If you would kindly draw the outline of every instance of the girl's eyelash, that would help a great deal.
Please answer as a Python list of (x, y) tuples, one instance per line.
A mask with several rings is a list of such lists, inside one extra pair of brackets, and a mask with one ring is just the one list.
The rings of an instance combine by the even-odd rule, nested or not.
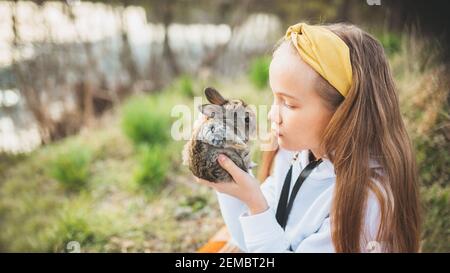
[(292, 109), (294, 106), (287, 104), (284, 100), (283, 103), (287, 108)]
[(289, 109), (293, 109), (294, 107), (294, 106), (287, 104), (285, 100), (281, 98), (275, 96), (275, 102), (277, 102), (277, 101), (288, 108)]

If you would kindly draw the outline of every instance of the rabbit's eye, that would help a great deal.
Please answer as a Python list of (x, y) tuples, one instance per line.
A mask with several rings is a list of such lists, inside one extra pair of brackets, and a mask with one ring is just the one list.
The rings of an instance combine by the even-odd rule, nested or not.
[(245, 120), (246, 123), (249, 123), (250, 119), (248, 111), (247, 113), (246, 111), (245, 116), (246, 116), (244, 120)]

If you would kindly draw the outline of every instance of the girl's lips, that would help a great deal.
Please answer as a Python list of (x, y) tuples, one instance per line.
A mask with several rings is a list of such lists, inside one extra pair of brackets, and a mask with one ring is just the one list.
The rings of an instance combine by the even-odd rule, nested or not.
[(272, 123), (272, 127), (271, 128), (273, 132), (274, 132), (277, 137), (283, 136), (282, 132), (281, 134), (278, 128)]

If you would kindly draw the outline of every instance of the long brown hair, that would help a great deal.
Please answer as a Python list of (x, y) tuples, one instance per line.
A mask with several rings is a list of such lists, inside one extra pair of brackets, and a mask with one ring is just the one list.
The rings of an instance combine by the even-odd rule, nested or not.
[[(365, 246), (363, 239), (363, 226), (369, 189), (376, 195), (380, 206), (380, 223), (376, 239), (383, 251), (400, 252), (418, 252), (420, 247), (420, 210), (415, 159), (409, 138), (401, 117), (398, 99), (392, 75), (382, 45), (372, 36), (353, 25), (339, 24), (325, 25), (349, 46), (353, 75), (352, 85), (345, 100), (338, 91), (318, 74), (316, 90), (326, 105), (335, 111), (323, 135), (322, 144), (329, 159), (333, 163), (336, 175), (336, 182), (332, 208), (331, 209), (332, 239), (337, 252), (361, 252)], [(263, 180), (269, 173), (276, 151), (263, 153), (263, 161), (258, 177)], [(379, 169), (369, 167), (370, 159), (379, 164)]]

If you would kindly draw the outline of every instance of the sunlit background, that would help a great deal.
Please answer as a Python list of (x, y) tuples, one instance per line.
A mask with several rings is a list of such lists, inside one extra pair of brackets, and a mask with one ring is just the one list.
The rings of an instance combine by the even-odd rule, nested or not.
[[(364, 0), (278, 1), (258, 0), (90, 1), (0, 1), (0, 252), (71, 252), (74, 241), (82, 252), (194, 252), (207, 242), (224, 224), (213, 191), (193, 183), (192, 175), (181, 164), (181, 150), (185, 141), (175, 141), (170, 134), (172, 123), (180, 117), (170, 115), (174, 105), (187, 105), (193, 109), (193, 96), (202, 96), (202, 89), (212, 85), (228, 97), (241, 98), (254, 105), (271, 105), (272, 96), (268, 83), (268, 67), (273, 47), (289, 25), (302, 21), (313, 23), (349, 22), (358, 25), (378, 38), (384, 47), (396, 80), (403, 116), (414, 144), (419, 170), (424, 219), (422, 250), (429, 252), (450, 252), (450, 167), (449, 58), (448, 9), (442, 1), (406, 1)], [(261, 152), (256, 142), (253, 151), (254, 162), (260, 162)]]

